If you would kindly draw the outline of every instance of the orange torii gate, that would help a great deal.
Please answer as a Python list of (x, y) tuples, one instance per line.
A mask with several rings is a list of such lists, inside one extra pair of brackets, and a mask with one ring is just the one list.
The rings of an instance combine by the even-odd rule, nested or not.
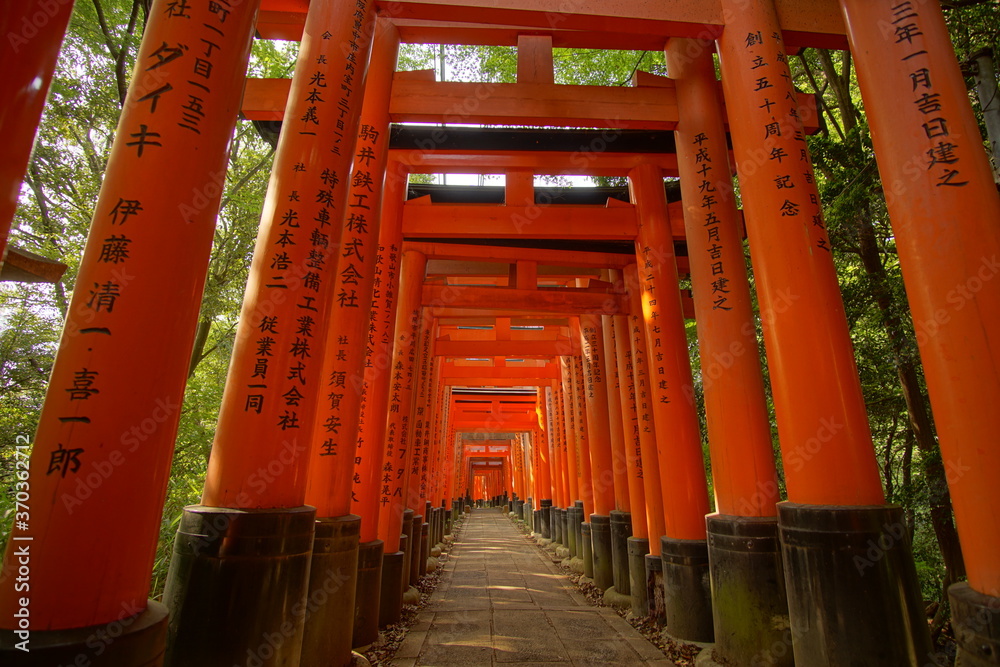
[[(30, 520), (17, 517), (4, 565), (33, 564), (30, 598), (9, 578), (0, 584), (0, 654), (18, 664), (51, 664), (84, 655), (95, 665), (162, 664), (167, 609), (145, 600), (178, 412), (162, 407), (180, 403), (217, 198), (193, 213), (172, 206), (172, 192), (196, 190), (220, 170), (241, 87), (245, 114), (285, 122), (203, 501), (185, 513), (169, 586), (171, 665), (212, 665), (251, 656), (268, 665), (346, 663), (344, 636), (316, 638), (300, 613), (287, 618), (275, 611), (331, 594), (308, 570), (341, 535), (304, 503), (322, 441), (312, 436), (322, 359), (306, 355), (325, 346), (289, 322), (325, 333), (333, 299), (352, 297), (305, 274), (326, 275), (328, 253), (269, 255), (295, 229), (342, 230), (351, 208), (369, 208), (366, 180), (354, 151), (374, 16), (392, 24), (402, 42), (517, 45), (520, 59), (517, 84), (436, 82), (425, 73), (396, 73), (382, 111), (394, 122), (515, 124), (676, 132), (676, 152), (654, 159), (631, 152), (436, 150), (442, 139), (389, 156), (388, 173), (439, 171), (507, 174), (510, 199), (500, 211), (457, 206), (447, 217), (433, 201), (404, 201), (388, 182), (382, 224), (412, 239), (636, 242), (635, 268), (600, 260), (596, 268), (622, 270), (629, 295), (585, 273), (559, 289), (545, 288), (539, 265), (515, 259), (506, 280), (459, 285), (429, 281), (426, 251), (387, 241), (408, 258), (392, 280), (406, 307), (383, 313), (397, 324), (388, 381), (368, 414), (387, 423), (388, 502), (378, 516), (387, 551), (398, 552), (409, 484), (427, 490), (421, 467), (431, 454), (427, 424), (437, 423), (434, 385), (452, 376), (425, 351), (443, 318), (629, 316), (629, 351), (615, 349), (619, 373), (632, 371), (649, 547), (644, 578), (663, 583), (667, 629), (689, 639), (712, 628), (727, 661), (808, 664), (925, 664), (933, 661), (899, 509), (885, 506), (805, 137), (817, 113), (791, 86), (787, 56), (803, 46), (853, 49), (917, 329), (946, 467), (963, 471), (949, 482), (970, 580), (951, 589), (963, 660), (988, 664), (1000, 624), (1000, 511), (991, 488), (1000, 470), (1000, 451), (994, 446), (1000, 376), (989, 363), (1000, 331), (1000, 289), (993, 280), (1000, 205), (937, 0), (685, 0), (605, 2), (584, 0), (559, 8), (525, 0), (396, 0), (392, 2), (263, 0), (255, 29), (261, 37), (304, 40), (292, 82), (243, 82), (256, 1), (219, 11), (191, 8), (218, 49), (206, 54), (214, 69), (195, 69), (188, 21), (165, 0), (155, 0), (122, 119), (25, 479), (32, 500)], [(524, 387), (547, 387), (551, 494), (565, 509), (594, 498), (593, 475), (568, 473), (603, 466), (604, 406), (584, 401), (593, 384), (564, 351), (561, 379), (538, 376)], [(750, 315), (730, 197), (729, 130), (745, 208), (789, 500), (779, 504), (760, 423), (757, 368), (724, 360), (756, 356), (744, 329)], [(666, 48), (670, 81), (638, 75), (636, 87), (561, 87), (552, 81), (551, 48)], [(702, 352), (721, 364), (706, 397), (718, 513), (702, 524), (708, 505), (686, 391), (691, 382), (678, 326), (687, 311), (675, 281), (690, 270)], [(632, 200), (596, 206), (538, 207), (530, 176), (551, 171), (629, 176)], [(49, 34), (13, 82), (9, 136), (32, 135), (56, 37)], [(135, 249), (128, 284), (117, 284), (98, 253), (108, 233), (127, 230)], [(191, 613), (207, 620), (232, 607), (245, 611), (239, 632), (202, 637)], [(490, 340), (494, 352), (543, 351), (566, 341)], [(188, 93), (204, 102), (196, 129), (173, 121)], [(115, 472), (79, 505), (64, 500), (110, 464)], [(87, 639), (111, 626), (129, 636), (93, 654)], [(152, 436), (135, 442), (120, 434), (162, 412)], [(788, 627), (740, 624), (747, 615), (784, 616), (786, 583)], [(661, 187), (663, 177), (680, 175), (683, 194), (672, 208)], [(502, 474), (483, 471), (476, 492), (500, 495)], [(218, 74), (205, 96), (191, 88), (191, 71)], [(320, 193), (314, 204), (282, 208), (300, 188)], [(335, 607), (353, 608), (354, 586), (338, 583)], [(223, 575), (197, 565), (210, 554), (232, 562)], [(451, 429), (481, 424), (468, 410), (447, 417)], [(681, 262), (675, 243), (682, 238), (705, 253)], [(592, 319), (583, 349), (607, 350)], [(104, 515), (111, 507), (127, 509), (128, 531)], [(706, 54), (718, 51), (723, 103)], [(4, 193), (15, 192), (19, 173), (0, 172)], [(103, 545), (69, 562), (62, 556), (83, 544)], [(522, 433), (538, 429), (538, 419), (509, 420)], [(330, 108), (310, 110), (302, 101), (317, 96)], [(739, 428), (726, 416), (735, 410), (749, 415)], [(174, 225), (134, 225), (146, 215)], [(156, 174), (181, 164), (170, 182)], [(314, 150), (320, 132), (330, 155)], [(712, 595), (699, 584), (710, 570)], [(339, 97), (322, 95), (335, 79)], [(273, 365), (284, 377), (260, 377)], [(16, 644), (34, 649), (27, 663)], [(955, 305), (954, 285), (968, 287)], [(752, 447), (735, 436), (754, 433)], [(259, 581), (276, 581), (262, 596)]]

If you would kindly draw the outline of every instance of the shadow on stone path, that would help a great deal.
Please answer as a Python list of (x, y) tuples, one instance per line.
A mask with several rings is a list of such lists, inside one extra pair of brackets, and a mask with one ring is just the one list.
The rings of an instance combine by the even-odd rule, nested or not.
[(497, 509), (476, 509), (467, 519), (435, 592), (390, 663), (395, 667), (432, 667), (496, 665), (528, 666), (533, 665), (562, 666), (647, 665), (673, 667), (674, 663), (610, 608), (591, 607), (565, 575)]

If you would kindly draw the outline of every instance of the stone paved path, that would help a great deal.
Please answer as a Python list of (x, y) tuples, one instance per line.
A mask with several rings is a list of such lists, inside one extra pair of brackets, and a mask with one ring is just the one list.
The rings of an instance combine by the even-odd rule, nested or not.
[(497, 509), (476, 509), (467, 520), (431, 600), (391, 662), (394, 667), (432, 667), (504, 665), (528, 667), (631, 665), (675, 666), (657, 648), (610, 608), (592, 608), (561, 571)]

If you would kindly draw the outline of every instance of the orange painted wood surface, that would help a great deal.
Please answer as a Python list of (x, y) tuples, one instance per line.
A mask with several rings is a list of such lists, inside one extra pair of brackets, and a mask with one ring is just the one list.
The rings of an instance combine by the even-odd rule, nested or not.
[[(501, 30), (484, 34), (484, 23), (499, 26), (530, 26), (534, 32), (553, 36), (556, 46), (587, 48), (633, 49), (656, 50), (663, 47), (667, 37), (714, 38), (729, 18), (718, 0), (699, 0), (693, 3), (682, 0), (632, 0), (624, 2), (603, 2), (599, 0), (582, 0), (555, 9), (527, 0), (505, 3), (502, 9), (489, 0), (465, 0), (458, 2), (443, 0), (386, 0), (381, 3), (383, 13), (412, 28), (403, 34), (405, 42), (514, 45), (517, 32)], [(846, 48), (845, 29), (835, 0), (776, 0), (785, 40), (793, 47)], [(271, 13), (305, 14), (306, 0), (265, 0), (262, 6), (263, 33), (269, 38), (295, 39), (294, 32), (285, 27), (290, 17), (271, 16)], [(420, 34), (419, 22), (445, 26)], [(273, 37), (268, 33), (271, 25), (277, 30), (285, 30)]]
[[(1000, 203), (966, 89), (938, 3), (913, 3), (895, 11), (895, 3), (843, 0), (862, 92), (872, 134), (912, 313), (970, 586), (981, 593), (1000, 598), (1000, 509), (995, 488), (1000, 477), (1000, 449), (995, 445), (1000, 426), (1000, 377), (995, 362), (1000, 352), (1000, 281), (996, 280), (1000, 257)], [(890, 39), (881, 34), (882, 25), (896, 26)]]
[(727, 106), (742, 112), (729, 116), (747, 225), (789, 500), (798, 503), (825, 505), (881, 505), (884, 500), (868, 419), (828, 236), (807, 145), (801, 131), (784, 45), (774, 35), (779, 21), (770, 2), (743, 3), (739, 0), (722, 0), (734, 14), (728, 30), (717, 40)]
[[(168, 16), (166, 1), (154, 2), (111, 152), (33, 442), (27, 478), (14, 476), (14, 462), (27, 463), (28, 426), (10, 449), (10, 499), (19, 501), (9, 541), (0, 584), (1, 627), (13, 629), (20, 598), (30, 597), (30, 631), (60, 630), (112, 623), (146, 608), (172, 457), (204, 285), (238, 106), (235, 101), (246, 73), (256, 2), (246, 2), (227, 15), (225, 23), (203, 3), (189, 8), (192, 20)], [(34, 131), (31, 107), (40, 100), (22, 90), (21, 94), (3, 98), (0, 122), (5, 132), (2, 169), (22, 170)], [(4, 63), (6, 69), (34, 66), (40, 95), (44, 97), (46, 56), (30, 62), (29, 51), (59, 48), (52, 41), (72, 3), (52, 2), (51, 26), (40, 30), (18, 58)], [(211, 39), (218, 47), (205, 62), (214, 69), (210, 93), (192, 84), (194, 57), (166, 48), (173, 43)], [(187, 122), (184, 110), (191, 94), (202, 97), (197, 122)], [(17, 551), (30, 546), (30, 583), (13, 575), (21, 567), (29, 567)], [(16, 47), (22, 24), (3, 31), (4, 49)], [(23, 72), (7, 71), (0, 91), (23, 84)], [(3, 17), (17, 16), (18, 3), (4, 3)], [(37, 2), (24, 5), (44, 17)]]

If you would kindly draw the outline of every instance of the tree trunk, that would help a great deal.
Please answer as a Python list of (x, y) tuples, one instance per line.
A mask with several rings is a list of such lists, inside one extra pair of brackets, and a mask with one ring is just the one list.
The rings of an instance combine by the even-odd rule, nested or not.
[(946, 569), (946, 585), (965, 576), (965, 568), (954, 520), (945, 472), (926, 400), (921, 390), (912, 344), (903, 332), (900, 320), (893, 310), (893, 297), (887, 286), (887, 277), (879, 255), (875, 232), (868, 218), (863, 215), (856, 220), (861, 260), (872, 286), (872, 292), (880, 312), (889, 340), (907, 408), (911, 429), (921, 455), (920, 459), (929, 494), (929, 505), (932, 525), (939, 544)]

